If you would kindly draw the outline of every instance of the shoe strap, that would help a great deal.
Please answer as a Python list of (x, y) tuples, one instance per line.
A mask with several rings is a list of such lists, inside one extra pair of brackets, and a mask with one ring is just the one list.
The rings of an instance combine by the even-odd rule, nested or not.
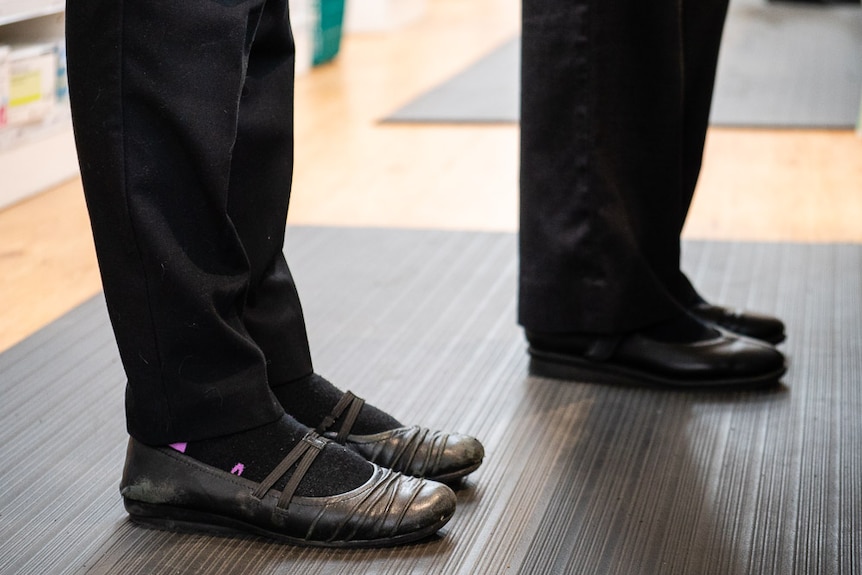
[(363, 399), (355, 395), (350, 391), (346, 391), (335, 406), (332, 411), (315, 430), (319, 434), (324, 434), (342, 415), (347, 409), (347, 413), (339, 429), (335, 440), (339, 443), (343, 443), (349, 435), (354, 425), (365, 402)]
[(300, 483), (315, 459), (322, 451), (326, 445), (327, 441), (312, 430), (305, 435), (302, 439), (258, 486), (252, 496), (261, 500), (280, 478), (295, 465), (297, 466), (294, 472), (282, 491), (277, 504), (279, 509), (286, 509)]

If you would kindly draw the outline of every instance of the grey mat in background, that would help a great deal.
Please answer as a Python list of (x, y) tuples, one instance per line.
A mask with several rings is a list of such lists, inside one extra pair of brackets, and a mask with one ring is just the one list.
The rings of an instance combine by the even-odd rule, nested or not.
[(516, 38), (506, 42), (457, 75), (415, 99), (385, 118), (383, 122), (466, 123), (510, 123), (519, 121), (520, 95), (519, 90), (520, 52), (520, 39)]
[(691, 276), (710, 298), (779, 315), (788, 320), (789, 338), (784, 348), (792, 364), (782, 387), (761, 392), (690, 393), (566, 382), (529, 377), (523, 339), (515, 323), (516, 240), (512, 234), (302, 228), (290, 230), (286, 249), (303, 297), (317, 369), (405, 420), (475, 434), (486, 443), (486, 463), (458, 490), (459, 510), (439, 538), (403, 548), (361, 551), (326, 551), (295, 548), (254, 539), (175, 534), (138, 528), (127, 522), (117, 490), (125, 443), (122, 413), (122, 374), (101, 297), (92, 300), (0, 356), (0, 573), (7, 574), (364, 574), (696, 574), (700, 575), (862, 573), (862, 426), (859, 415), (862, 404), (862, 246), (723, 243), (686, 243), (684, 259)]
[[(771, 3), (761, 0), (732, 0), (722, 47), (711, 120), (714, 125), (763, 127), (852, 128), (858, 121), (862, 96), (862, 7), (846, 5), (815, 5)], [(386, 118), (387, 122), (471, 123), (517, 123), (519, 116), (519, 40), (514, 38), (451, 79), (416, 99)]]
[(852, 128), (857, 124), (862, 103), (862, 7), (849, 5), (810, 5), (766, 3), (762, 0), (732, 0), (720, 57), (711, 120), (714, 125), (737, 126)]

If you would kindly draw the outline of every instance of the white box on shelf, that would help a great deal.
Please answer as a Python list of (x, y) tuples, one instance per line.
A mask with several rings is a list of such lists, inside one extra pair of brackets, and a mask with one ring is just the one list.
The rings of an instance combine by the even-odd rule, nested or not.
[(50, 14), (55, 14), (63, 12), (65, 5), (65, 0), (0, 0), (0, 25), (23, 21)]
[(43, 121), (52, 116), (55, 110), (57, 91), (57, 58), (56, 43), (42, 43), (33, 45), (13, 46), (10, 55), (10, 90), (8, 117), (10, 126), (21, 125)]
[[(17, 45), (42, 44), (45, 58), (53, 61), (50, 72), (45, 68), (45, 74), (39, 74), (39, 87), (33, 91), (38, 92), (40, 101), (48, 99), (59, 102), (46, 110), (43, 120), (17, 125), (10, 125), (14, 118), (7, 115), (8, 125), (0, 130), (0, 209), (31, 196), (76, 176), (78, 172), (77, 160), (65, 89), (64, 69), (60, 69), (57, 63), (64, 54), (57, 41), (63, 37), (65, 0), (0, 0), (0, 45), (9, 46), (5, 62), (9, 75), (5, 76), (9, 104), (13, 97), (11, 73), (13, 47)], [(24, 78), (23, 86), (16, 84), (15, 89), (34, 88), (36, 83), (28, 84)], [(14, 112), (7, 107), (7, 112)]]
[(377, 32), (398, 29), (419, 19), (424, 15), (426, 8), (426, 0), (346, 0), (344, 26), (345, 32)]

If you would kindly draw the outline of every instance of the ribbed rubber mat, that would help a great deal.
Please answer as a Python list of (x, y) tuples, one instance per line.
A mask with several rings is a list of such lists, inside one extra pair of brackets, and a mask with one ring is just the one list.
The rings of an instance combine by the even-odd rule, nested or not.
[(125, 440), (122, 412), (123, 376), (101, 298), (93, 299), (0, 357), (0, 573), (207, 574), (489, 574), (512, 573), (585, 574), (846, 574), (862, 572), (862, 349), (862, 246), (723, 243), (687, 243), (683, 260), (693, 280), (710, 299), (780, 315), (788, 324), (787, 354), (792, 362), (783, 387), (763, 392), (692, 393), (560, 382), (528, 377), (524, 342), (515, 322), (516, 239), (510, 234), (422, 231), (303, 228), (291, 230), (286, 249), (303, 297), (317, 370), (407, 421), (474, 434), (487, 445), (486, 463), (459, 489), (459, 512), (438, 538), (408, 547), (367, 551), (325, 551), (296, 548), (255, 539), (185, 535), (142, 529), (127, 522), (117, 490)]

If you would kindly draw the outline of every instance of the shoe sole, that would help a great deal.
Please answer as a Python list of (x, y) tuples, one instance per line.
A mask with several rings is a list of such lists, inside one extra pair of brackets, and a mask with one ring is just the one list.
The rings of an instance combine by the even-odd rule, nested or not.
[(164, 505), (152, 504), (124, 498), (124, 505), (131, 521), (144, 527), (173, 532), (216, 535), (222, 536), (253, 535), (260, 536), (296, 546), (332, 548), (375, 548), (397, 546), (422, 540), (430, 537), (436, 533), (452, 518), (453, 514), (444, 517), (434, 524), (417, 531), (387, 538), (370, 540), (330, 541), (313, 541), (289, 536), (232, 518), (217, 514), (184, 508)]
[(568, 356), (539, 351), (531, 348), (529, 352), (531, 356), (529, 367), (529, 373), (534, 376), (590, 383), (635, 386), (646, 386), (682, 389), (722, 389), (743, 388), (748, 389), (765, 387), (777, 384), (786, 371), (786, 366), (772, 372), (751, 376), (736, 378), (704, 379), (674, 379), (635, 369), (582, 360)]

